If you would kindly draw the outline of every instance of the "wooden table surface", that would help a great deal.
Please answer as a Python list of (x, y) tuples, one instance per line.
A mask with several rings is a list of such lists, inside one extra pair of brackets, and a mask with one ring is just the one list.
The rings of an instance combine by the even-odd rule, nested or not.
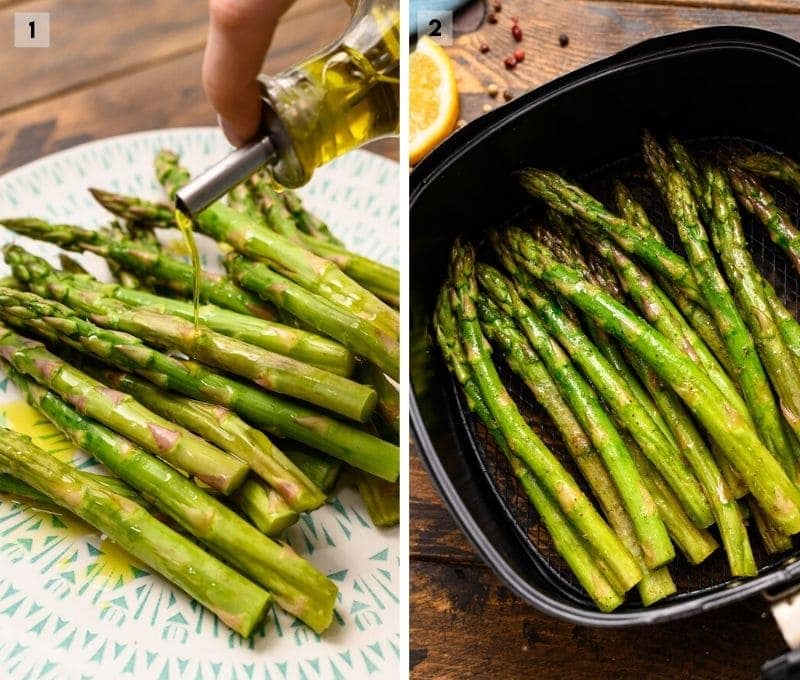
[[(216, 124), (215, 114), (207, 102), (199, 79), (207, 22), (207, 0), (104, 0), (101, 4), (90, 0), (0, 0), (0, 173), (46, 154), (86, 141), (129, 132), (159, 128)], [(286, 68), (335, 39), (348, 24), (349, 9), (343, 0), (298, 0), (285, 16), (263, 67), (267, 73)], [(51, 48), (14, 49), (14, 12), (50, 12)], [(372, 148), (397, 160), (398, 154), (396, 139), (379, 142)]]
[[(411, 472), (411, 677), (426, 678), (754, 678), (763, 662), (786, 649), (764, 601), (759, 598), (676, 623), (622, 631), (593, 630), (547, 618), (512, 595), (482, 563), (444, 507), (412, 445)], [(469, 121), (482, 114), (486, 106), (502, 106), (502, 96), (492, 100), (485, 90), (490, 82), (514, 95), (650, 37), (696, 27), (725, 24), (751, 25), (774, 30), (800, 39), (800, 3), (796, 0), (649, 0), (645, 2), (593, 0), (503, 0), (497, 24), (486, 23), (484, 3), (479, 0), (455, 17), (456, 40), (447, 50), (455, 64), (461, 98), (461, 119)], [(507, 72), (502, 60), (519, 47), (525, 51), (525, 61)], [(514, 16), (523, 30), (523, 42), (515, 43), (509, 30)], [(568, 47), (558, 45), (562, 33), (569, 37)], [(491, 50), (483, 55), (478, 48), (484, 42)]]

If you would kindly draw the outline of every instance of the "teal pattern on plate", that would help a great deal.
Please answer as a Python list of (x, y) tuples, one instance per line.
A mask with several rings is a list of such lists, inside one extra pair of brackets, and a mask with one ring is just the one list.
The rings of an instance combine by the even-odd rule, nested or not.
[[(337, 583), (340, 593), (333, 626), (321, 637), (290, 616), (274, 608), (261, 630), (248, 641), (239, 637), (177, 589), (133, 561), (96, 533), (65, 516), (31, 509), (0, 496), (0, 677), (9, 680), (149, 680), (291, 680), (392, 678), (400, 675), (399, 532), (374, 527), (357, 493), (345, 488), (326, 507), (304, 516), (287, 531), (284, 539)], [(51, 220), (99, 227), (109, 218), (85, 190), (93, 186), (155, 198), (163, 197), (151, 170), (155, 151), (169, 147), (182, 155), (191, 171), (198, 172), (223, 156), (230, 149), (220, 133), (213, 128), (188, 128), (130, 134), (86, 144), (35, 161), (0, 178), (0, 216), (36, 215)], [(351, 248), (396, 267), (399, 263), (398, 165), (371, 153), (355, 151), (319, 170), (310, 184), (299, 191), (309, 208), (323, 218)], [(80, 467), (103, 471), (42, 422), (36, 424), (48, 449), (72, 457)], [(0, 371), (0, 425), (13, 418), (20, 395)], [(19, 237), (0, 228), (0, 244), (14, 240), (56, 264), (58, 248)], [(73, 255), (100, 278), (110, 278), (104, 262), (92, 255)], [(218, 269), (218, 260), (209, 240), (198, 239), (207, 267)], [(0, 263), (0, 277), (9, 271)]]

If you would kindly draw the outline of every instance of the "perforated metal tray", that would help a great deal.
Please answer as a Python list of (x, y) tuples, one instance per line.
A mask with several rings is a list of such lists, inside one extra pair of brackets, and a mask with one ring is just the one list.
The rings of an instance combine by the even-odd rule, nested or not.
[[(646, 176), (638, 146), (642, 127), (680, 136), (701, 159), (720, 150), (769, 149), (800, 155), (792, 121), (800, 118), (800, 101), (789, 92), (800, 87), (800, 45), (781, 36), (753, 29), (721, 28), (700, 30), (654, 40), (548, 85), (456, 134), (412, 175), (411, 228), (412, 423), (425, 461), (452, 514), (492, 568), (520, 596), (549, 613), (575, 622), (600, 626), (629, 626), (686, 616), (793, 580), (800, 572), (796, 551), (776, 556), (767, 555), (755, 530), (750, 533), (760, 576), (747, 580), (731, 580), (722, 548), (700, 566), (690, 566), (680, 555), (670, 568), (680, 592), (647, 609), (631, 593), (626, 604), (610, 615), (597, 612), (557, 553), (504, 458), (469, 410), (431, 342), (429, 320), (435, 295), (446, 274), (447, 251), (456, 235), (466, 235), (490, 258), (484, 236), (488, 229), (512, 222), (520, 226), (541, 216), (530, 200), (514, 183), (512, 172), (526, 165), (554, 168), (573, 177), (608, 205), (612, 179), (625, 181), (674, 249), (682, 250), (661, 201)], [(745, 231), (754, 260), (793, 313), (800, 313), (800, 279), (782, 252), (771, 243), (763, 228), (743, 213)], [(525, 387), (497, 357), (496, 362), (507, 387), (541, 439), (570, 466), (560, 435)], [(770, 188), (796, 221), (800, 216), (800, 199), (782, 186), (770, 182)], [(755, 105), (762, 101), (781, 102), (779, 109)]]

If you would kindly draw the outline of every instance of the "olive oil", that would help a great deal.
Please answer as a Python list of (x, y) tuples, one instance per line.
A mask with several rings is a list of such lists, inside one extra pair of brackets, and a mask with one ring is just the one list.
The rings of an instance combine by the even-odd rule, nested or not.
[(301, 63), (274, 77), (261, 76), (260, 81), (268, 110), (277, 118), (279, 132), (272, 131), (278, 152), (271, 164), (276, 179), (285, 186), (298, 186), (306, 183), (317, 167), (372, 140), (395, 134), (399, 131), (399, 14), (397, 0), (363, 0), (355, 3), (353, 17), (347, 31), (337, 42)]
[(190, 253), (193, 270), (193, 299), (194, 322), (195, 329), (199, 328), (199, 314), (200, 294), (201, 278), (202, 274), (199, 254), (193, 230), (193, 224), (191, 218), (176, 208), (174, 215), (175, 221), (184, 238)]

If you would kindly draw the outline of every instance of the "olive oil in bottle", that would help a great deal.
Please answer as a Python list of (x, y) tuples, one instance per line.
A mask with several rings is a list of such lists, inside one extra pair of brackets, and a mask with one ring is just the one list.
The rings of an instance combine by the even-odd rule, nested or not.
[(275, 76), (259, 77), (266, 106), (265, 124), (277, 152), (268, 163), (276, 180), (285, 186), (295, 187), (306, 183), (316, 168), (348, 151), (378, 138), (397, 134), (399, 129), (399, 14), (397, 0), (356, 0), (350, 27), (337, 42), (301, 63)]

